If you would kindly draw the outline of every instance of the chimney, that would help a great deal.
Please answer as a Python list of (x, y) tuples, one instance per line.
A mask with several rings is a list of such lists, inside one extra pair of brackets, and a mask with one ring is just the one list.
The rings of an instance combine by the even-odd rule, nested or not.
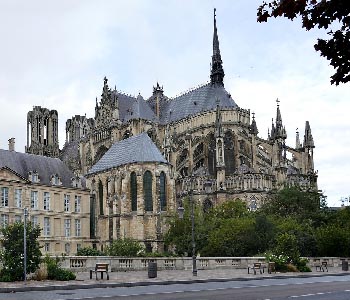
[(8, 140), (9, 144), (9, 151), (15, 151), (15, 138), (11, 138)]

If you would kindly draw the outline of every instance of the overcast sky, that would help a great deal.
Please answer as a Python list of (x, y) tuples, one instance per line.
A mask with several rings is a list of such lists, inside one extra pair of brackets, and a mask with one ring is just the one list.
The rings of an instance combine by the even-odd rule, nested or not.
[(157, 81), (162, 85), (167, 96), (172, 97), (209, 80), (212, 45), (213, 23), (213, 8), (217, 7), (217, 22), (221, 53), (225, 72), (225, 86), (240, 107), (255, 112), (260, 137), (267, 138), (267, 132), (271, 125), (271, 119), (276, 117), (276, 98), (280, 100), (281, 113), (288, 135), (287, 144), (294, 147), (296, 127), (304, 135), (305, 120), (309, 120), (316, 147), (314, 152), (315, 168), (319, 173), (319, 187), (328, 197), (328, 205), (339, 206), (341, 197), (349, 197), (350, 165), (350, 127), (348, 116), (350, 85), (332, 86), (329, 80), (334, 71), (327, 61), (314, 51), (313, 45), (318, 37), (324, 36), (324, 32), (316, 30), (307, 32), (301, 28), (300, 21), (274, 19), (262, 24), (256, 22), (257, 9), (262, 0), (184, 0), (170, 1), (132, 0), (90, 1), (86, 0), (34, 1), (0, 0), (0, 35), (1, 39), (0, 56), (0, 122), (1, 127), (0, 148), (8, 149), (8, 138), (16, 137), (16, 151), (23, 152), (26, 144), (26, 114), (36, 105), (58, 110), (60, 147), (65, 143), (65, 121), (77, 114), (93, 117), (96, 97), (100, 97), (103, 85), (103, 77), (107, 76), (111, 87), (136, 96), (139, 92), (145, 99), (150, 96)]

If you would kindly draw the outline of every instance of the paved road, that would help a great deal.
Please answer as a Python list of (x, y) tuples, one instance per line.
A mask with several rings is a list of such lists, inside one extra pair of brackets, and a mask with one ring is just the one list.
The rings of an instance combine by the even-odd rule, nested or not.
[(346, 300), (350, 299), (350, 275), (346, 276), (334, 276), (299, 278), (277, 279), (268, 279), (244, 281), (213, 282), (185, 284), (161, 285), (139, 286), (131, 287), (105, 288), (69, 290), (43, 291), (0, 294), (0, 300), (35, 300), (39, 299), (52, 300), (105, 299), (152, 300), (160, 299), (169, 300), (181, 299), (222, 300), (226, 299), (253, 300), (280, 300), (284, 299), (321, 300)]

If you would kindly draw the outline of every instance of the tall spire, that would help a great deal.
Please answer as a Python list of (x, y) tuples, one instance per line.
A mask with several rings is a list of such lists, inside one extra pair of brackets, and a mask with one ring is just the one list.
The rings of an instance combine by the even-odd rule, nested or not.
[(224, 73), (221, 57), (219, 45), (219, 41), (217, 32), (216, 19), (216, 8), (214, 8), (214, 24), (213, 45), (213, 51), (211, 69), (211, 76), (210, 74), (211, 80), (211, 84), (215, 84), (224, 85), (223, 80), (225, 74)]

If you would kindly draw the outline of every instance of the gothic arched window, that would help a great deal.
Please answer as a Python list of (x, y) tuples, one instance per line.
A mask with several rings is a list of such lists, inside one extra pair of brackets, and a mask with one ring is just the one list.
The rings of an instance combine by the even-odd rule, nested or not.
[(233, 135), (231, 131), (227, 131), (225, 134), (224, 139), (224, 150), (225, 166), (226, 174), (233, 174), (235, 170), (235, 165), (234, 146), (234, 140)]
[(208, 170), (210, 175), (215, 175), (216, 173), (216, 141), (213, 133), (211, 133), (208, 137)]
[(136, 173), (134, 172), (132, 172), (130, 176), (130, 189), (131, 207), (131, 211), (137, 211), (137, 180)]
[(144, 174), (143, 179), (143, 183), (144, 201), (145, 211), (153, 211), (152, 186), (152, 175), (150, 171), (146, 171)]
[(164, 172), (161, 172), (160, 177), (160, 207), (161, 211), (167, 210), (166, 209), (167, 205), (166, 190), (166, 176)]
[(99, 180), (98, 189), (99, 197), (99, 201), (100, 215), (103, 215), (104, 214), (103, 199), (103, 186), (101, 180)]

